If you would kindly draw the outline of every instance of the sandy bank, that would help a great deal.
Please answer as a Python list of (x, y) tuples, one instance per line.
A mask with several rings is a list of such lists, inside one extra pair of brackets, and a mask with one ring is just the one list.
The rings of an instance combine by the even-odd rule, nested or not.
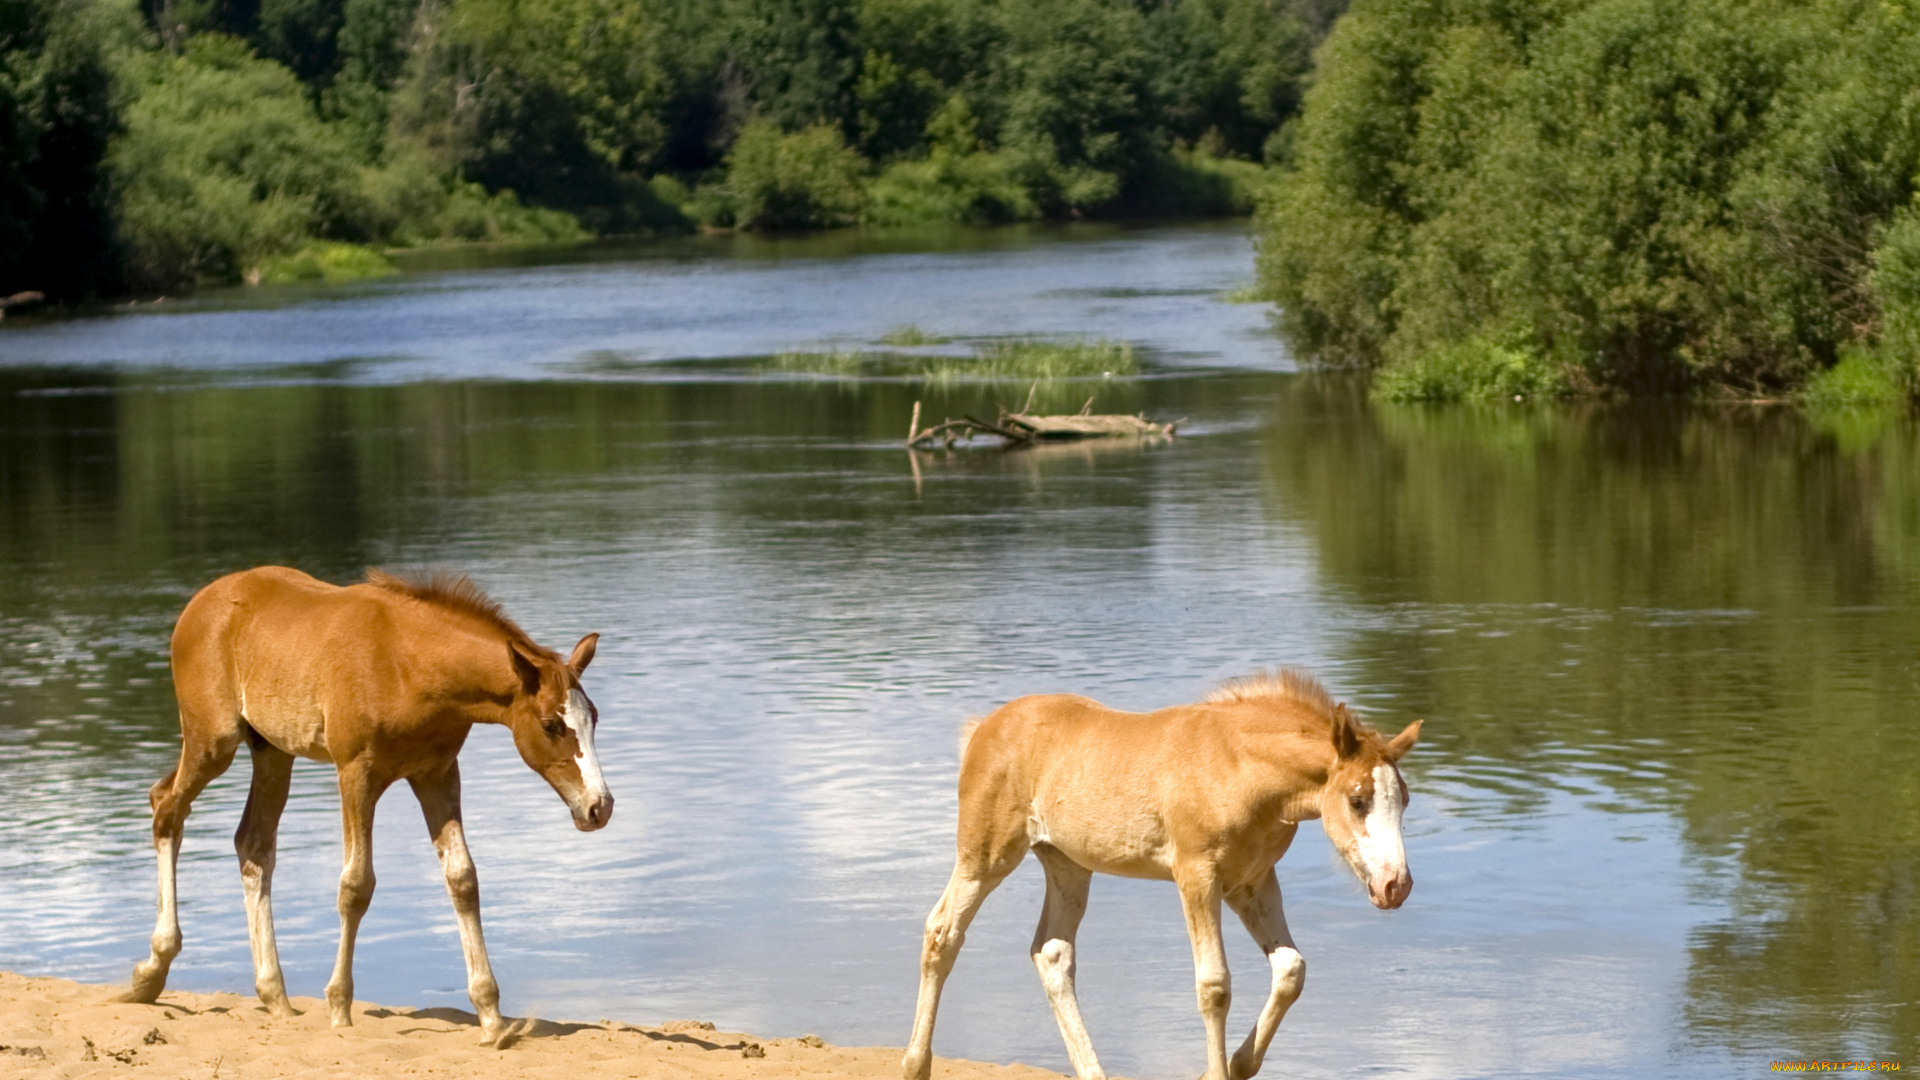
[[(0, 972), (0, 1078), (128, 1077), (209, 1080), (302, 1077), (354, 1080), (379, 1077), (535, 1078), (557, 1080), (640, 1078), (646, 1080), (751, 1080), (776, 1077), (897, 1079), (902, 1050), (890, 1047), (833, 1047), (815, 1038), (768, 1039), (714, 1030), (711, 1025), (682, 1020), (654, 1028), (615, 1022), (526, 1021), (518, 1038), (502, 1051), (483, 1047), (474, 1016), (452, 1009), (388, 1008), (356, 1001), (353, 1029), (331, 1030), (323, 1001), (293, 998), (303, 1015), (291, 1020), (273, 1020), (252, 996), (167, 992), (155, 1006), (108, 1002), (118, 989)], [(1035, 1068), (940, 1059), (934, 1075), (943, 1080), (1056, 1080), (1059, 1075)]]

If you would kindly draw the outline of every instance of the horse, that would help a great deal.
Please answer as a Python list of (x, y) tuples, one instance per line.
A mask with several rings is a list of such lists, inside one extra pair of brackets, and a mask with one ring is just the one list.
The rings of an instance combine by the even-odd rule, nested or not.
[[(1105, 1078), (1079, 1013), (1074, 986), (1074, 944), (1094, 872), (1176, 883), (1194, 956), (1198, 1005), (1207, 1032), (1208, 1080), (1244, 1080), (1257, 1072), (1280, 1022), (1303, 989), (1306, 964), (1288, 932), (1274, 866), (1292, 842), (1300, 820), (1320, 818), (1329, 839), (1381, 909), (1398, 909), (1413, 887), (1401, 837), (1401, 815), (1409, 794), (1396, 764), (1418, 741), (1418, 719), (1390, 740), (1360, 723), (1310, 675), (1286, 671), (1231, 681), (1201, 702), (1148, 713), (1125, 713), (1073, 694), (1021, 697), (966, 727), (962, 734), (956, 862), (947, 886), (926, 922), (916, 1018), (902, 1066), (906, 1080), (928, 1080), (938, 1000), (972, 920), (985, 897), (1033, 851), (1045, 871), (1045, 899), (1030, 951), (1079, 1080)], [(1252, 1032), (1229, 1060), (1224, 1039), (1231, 986), (1221, 939), (1221, 902), (1238, 914), (1273, 968), (1271, 990)]]
[(523, 761), (558, 792), (582, 832), (606, 826), (614, 806), (595, 754), (596, 710), (579, 681), (594, 655), (599, 634), (585, 635), (566, 660), (536, 643), (464, 575), (438, 574), (422, 583), (369, 569), (364, 583), (338, 588), (286, 567), (262, 567), (224, 576), (199, 591), (182, 610), (171, 639), (171, 665), (182, 733), (180, 763), (151, 789), (152, 832), (159, 868), (159, 910), (149, 958), (136, 966), (124, 1001), (153, 1003), (163, 991), (171, 962), (182, 948), (174, 885), (184, 823), (194, 798), (228, 767), (243, 742), (252, 754), (252, 786), (236, 835), (258, 999), (275, 1016), (297, 1016), (287, 997), (275, 940), (270, 898), (278, 822), (287, 800), (293, 759), (301, 757), (334, 764), (341, 796), (345, 849), (338, 895), (341, 930), (337, 960), (325, 993), (333, 1028), (352, 1026), (354, 942), (376, 884), (371, 859), (373, 811), (382, 792), (405, 779), (420, 803), (457, 917), (472, 1001), (487, 1044), (498, 1045), (507, 1034), (481, 929), (478, 882), (462, 827), (458, 754), (474, 723), (507, 725)]

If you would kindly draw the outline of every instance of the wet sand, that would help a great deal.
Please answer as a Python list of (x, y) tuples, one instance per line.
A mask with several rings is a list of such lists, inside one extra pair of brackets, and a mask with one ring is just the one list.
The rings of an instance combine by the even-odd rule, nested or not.
[[(168, 991), (155, 1006), (115, 1003), (109, 999), (122, 989), (0, 972), (0, 1077), (65, 1078), (121, 1076), (194, 1080), (307, 1077), (352, 1080), (393, 1077), (528, 1078), (551, 1080), (634, 1078), (641, 1080), (754, 1080), (765, 1077), (898, 1079), (901, 1048), (831, 1046), (814, 1037), (771, 1039), (715, 1030), (712, 1025), (690, 1019), (648, 1028), (615, 1021), (520, 1021), (514, 1038), (502, 1050), (483, 1046), (474, 1015), (450, 1008), (414, 1009), (355, 1002), (353, 1027), (336, 1031), (329, 1026), (324, 1001), (294, 997), (300, 1016), (289, 1020), (273, 1019), (253, 997)], [(943, 1080), (1052, 1080), (1060, 1075), (1036, 1068), (938, 1059), (934, 1076)]]

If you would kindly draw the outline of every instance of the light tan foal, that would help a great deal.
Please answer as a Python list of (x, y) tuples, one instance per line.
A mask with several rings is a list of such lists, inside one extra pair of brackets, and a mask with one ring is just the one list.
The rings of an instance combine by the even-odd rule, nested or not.
[[(1031, 952), (1079, 1080), (1104, 1077), (1079, 1011), (1074, 989), (1074, 943), (1094, 872), (1175, 882), (1181, 896), (1194, 957), (1199, 1008), (1208, 1034), (1208, 1080), (1243, 1080), (1256, 1074), (1280, 1022), (1303, 989), (1306, 964), (1288, 932), (1274, 869), (1304, 819), (1320, 817), (1329, 838), (1382, 910), (1400, 907), (1412, 889), (1399, 827), (1407, 793), (1396, 764), (1418, 740), (1419, 720), (1390, 741), (1357, 722), (1312, 678), (1293, 671), (1231, 683), (1202, 702), (1144, 714), (1120, 712), (1079, 696), (1057, 695), (1018, 698), (979, 722), (964, 738), (960, 775), (957, 859), (950, 881), (927, 921), (915, 1025), (903, 1063), (905, 1080), (927, 1080), (938, 1001), (980, 902), (1033, 851), (1045, 871), (1045, 900)], [(1225, 1026), (1231, 990), (1219, 923), (1222, 902), (1238, 915), (1271, 963), (1273, 984), (1253, 1030), (1231, 1059), (1227, 1056)]]
[(422, 808), (458, 919), (470, 995), (488, 1043), (506, 1033), (480, 923), (478, 881), (463, 833), (457, 753), (476, 722), (508, 725), (521, 756), (566, 801), (579, 830), (596, 830), (608, 822), (613, 805), (593, 747), (597, 712), (580, 687), (580, 677), (594, 655), (598, 634), (584, 636), (566, 660), (535, 643), (464, 577), (444, 576), (419, 584), (370, 570), (367, 584), (336, 588), (289, 568), (265, 567), (225, 576), (199, 591), (183, 610), (172, 636), (172, 667), (183, 738), (180, 762), (150, 793), (159, 876), (159, 911), (148, 960), (137, 965), (124, 1001), (155, 1002), (182, 943), (177, 913), (175, 872), (186, 817), (197, 794), (228, 767), (241, 743), (248, 746), (253, 766), (251, 790), (236, 837), (259, 998), (276, 1015), (293, 1016), (277, 953), (270, 902), (277, 834), (295, 756), (330, 762), (337, 770), (346, 847), (338, 898), (342, 929), (334, 971), (326, 991), (332, 1025), (351, 1025), (354, 939), (375, 887), (370, 848), (375, 803), (390, 784), (406, 779)]

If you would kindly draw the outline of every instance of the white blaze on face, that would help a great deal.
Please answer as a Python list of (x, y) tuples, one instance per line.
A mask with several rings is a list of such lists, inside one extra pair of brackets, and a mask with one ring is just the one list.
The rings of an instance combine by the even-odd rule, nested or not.
[(1370, 884), (1384, 873), (1396, 877), (1404, 871), (1406, 863), (1401, 828), (1404, 794), (1400, 777), (1392, 765), (1383, 763), (1372, 769), (1373, 799), (1356, 842), (1361, 867)]
[(584, 693), (577, 687), (570, 690), (562, 719), (574, 734), (579, 748), (575, 760), (583, 781), (585, 800), (589, 803), (610, 794), (598, 763), (594, 743), (594, 729), (592, 709)]

